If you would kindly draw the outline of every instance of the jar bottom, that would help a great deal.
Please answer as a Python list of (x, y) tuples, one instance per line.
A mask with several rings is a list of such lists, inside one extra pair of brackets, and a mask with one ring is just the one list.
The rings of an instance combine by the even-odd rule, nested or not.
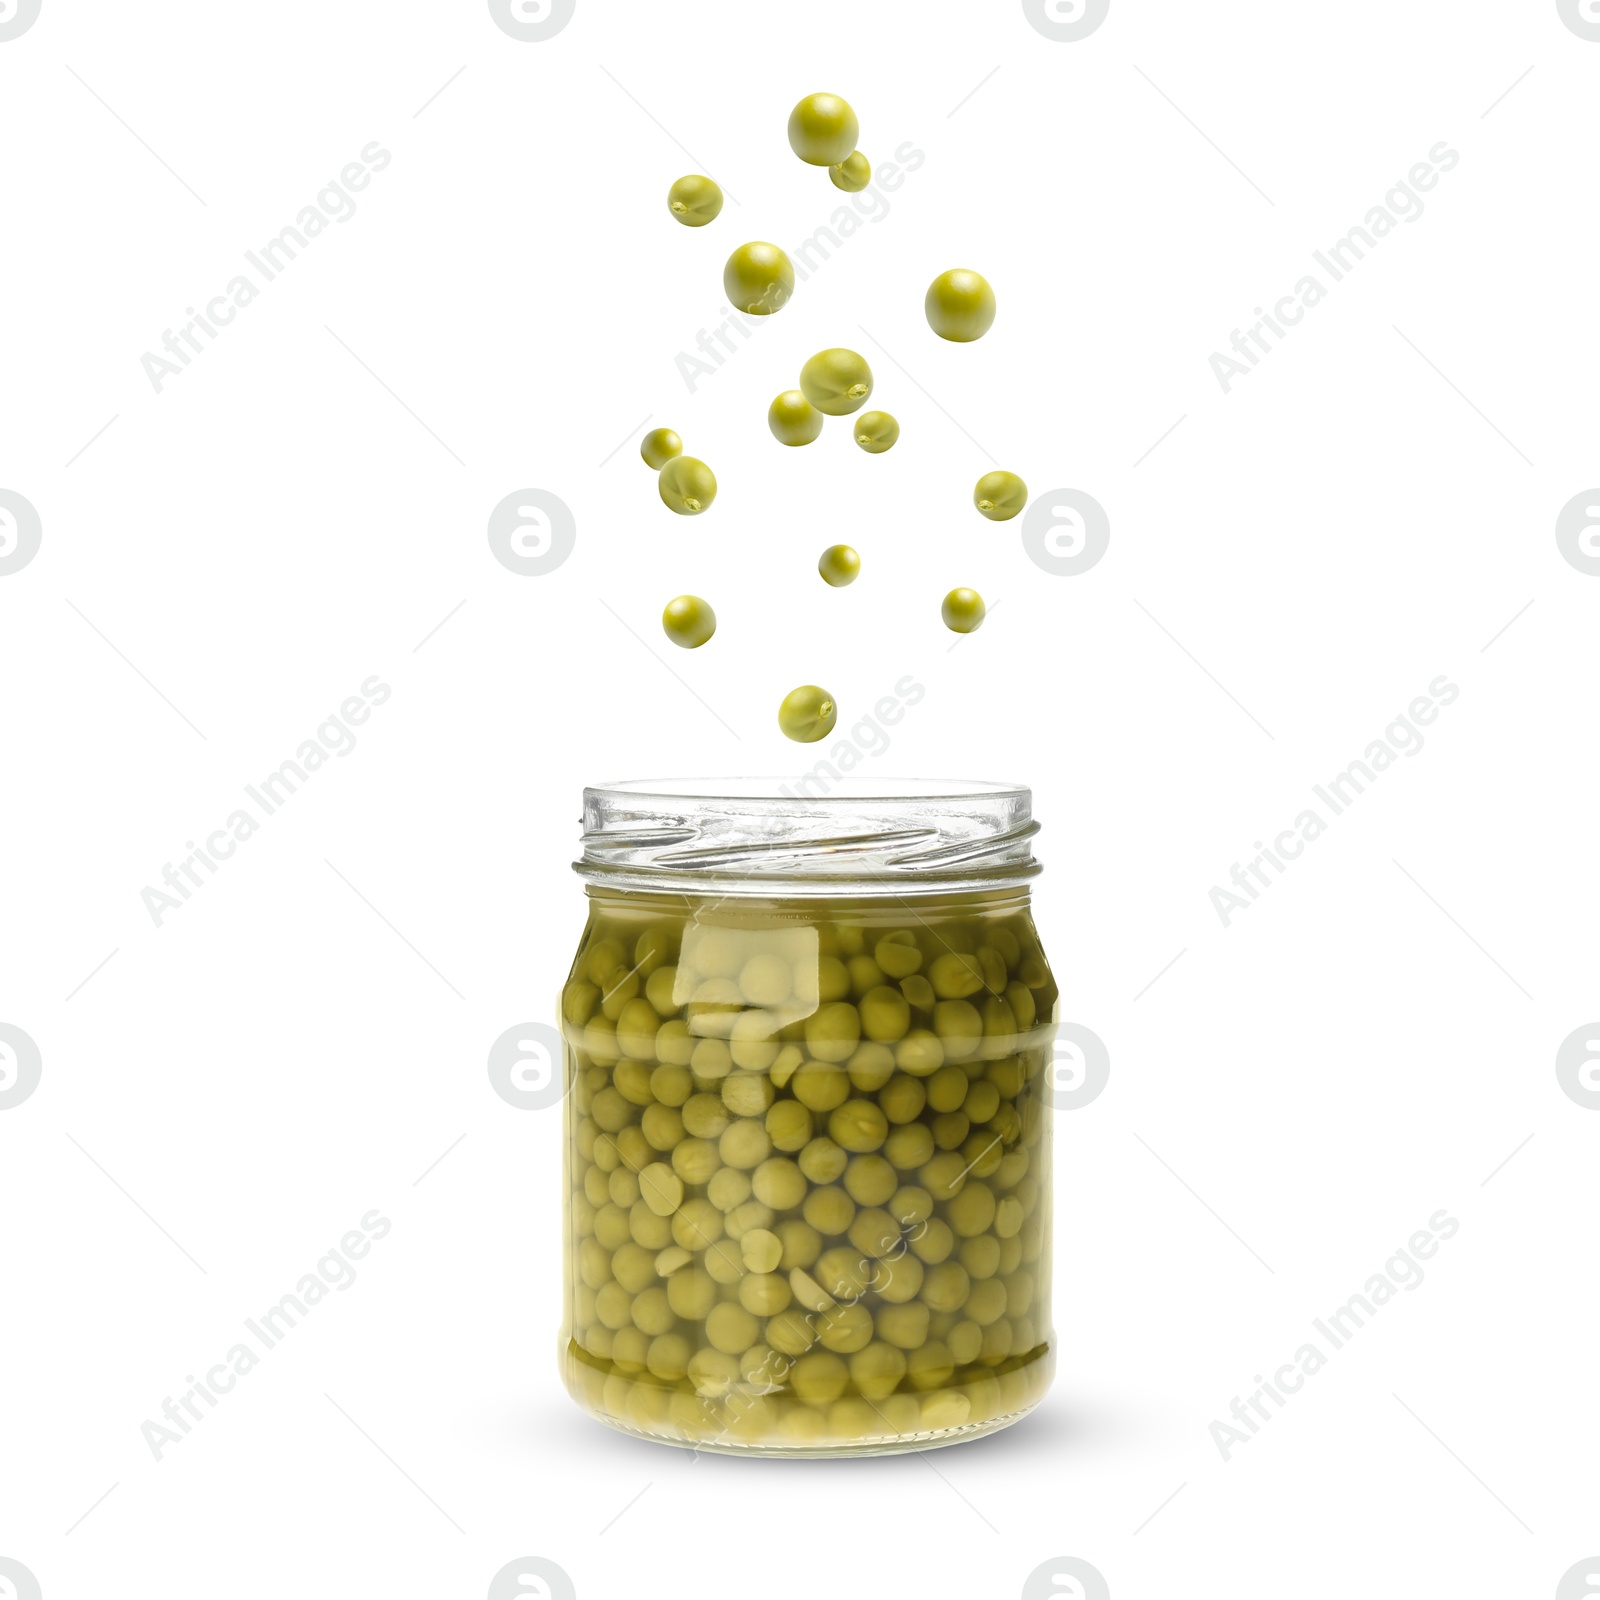
[(569, 1343), (562, 1366), (566, 1385), (575, 1402), (595, 1419), (626, 1434), (655, 1443), (719, 1454), (781, 1458), (828, 1458), (898, 1454), (947, 1446), (986, 1436), (1014, 1424), (1035, 1409), (1053, 1379), (1056, 1352), (1051, 1342), (990, 1369), (968, 1369), (948, 1385), (928, 1391), (899, 1391), (873, 1400), (854, 1393), (831, 1402), (808, 1403), (790, 1393), (749, 1391), (713, 1398), (696, 1395), (688, 1385), (653, 1382), (647, 1375), (622, 1374)]
[(1030, 1414), (1039, 1403), (1036, 1399), (1020, 1409), (992, 1420), (913, 1434), (820, 1445), (786, 1445), (779, 1441), (743, 1444), (725, 1438), (715, 1442), (667, 1433), (656, 1433), (598, 1411), (589, 1413), (597, 1420), (621, 1432), (649, 1442), (705, 1452), (738, 1456), (786, 1459), (882, 1456), (915, 1452), (963, 1443), (1005, 1429)]

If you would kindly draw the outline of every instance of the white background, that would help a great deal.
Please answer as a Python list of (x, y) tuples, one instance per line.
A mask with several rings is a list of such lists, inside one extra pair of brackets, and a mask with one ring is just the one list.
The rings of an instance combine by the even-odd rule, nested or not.
[[(477, 1595), (518, 1555), (559, 1562), (580, 1594), (1012, 1593), (1055, 1555), (1092, 1561), (1117, 1596), (1553, 1595), (1562, 1572), (1595, 1552), (1594, 1183), (1600, 1116), (1561, 1093), (1554, 1052), (1597, 1014), (1593, 717), (1599, 584), (1557, 551), (1558, 511), (1595, 481), (1594, 110), (1600, 55), (1544, 0), (1520, 5), (1115, 3), (1092, 38), (1053, 43), (1012, 4), (579, 4), (557, 38), (516, 42), (480, 4), (45, 4), (37, 24), (0, 48), (0, 483), (38, 508), (43, 547), (0, 587), (0, 1018), (38, 1042), (43, 1082), (0, 1122), (0, 1553), (29, 1567), (46, 1595)], [(639, 775), (793, 771), (773, 711), (796, 682), (826, 683), (851, 723), (907, 673), (928, 691), (866, 771), (1025, 780), (1043, 823), (1038, 912), (1070, 1018), (1107, 1041), (1110, 1088), (1058, 1125), (1056, 1387), (1024, 1425), (932, 1457), (831, 1463), (696, 1459), (607, 1432), (568, 1403), (556, 1379), (560, 1114), (516, 1112), (491, 1092), (484, 1057), (505, 1028), (549, 1015), (584, 916), (571, 861), (584, 783)], [(817, 88), (849, 97), (875, 163), (909, 140), (927, 159), (758, 334), (690, 394), (673, 360), (721, 318), (720, 262), (746, 238), (795, 246), (848, 201), (786, 148), (788, 107)], [(334, 1294), (158, 1464), (139, 1429), (374, 1207), (393, 1222), (349, 1291)], [(333, 760), (158, 929), (139, 896), (375, 673), (393, 694)], [(1207, 1430), (1443, 1207), (1460, 1233), (1227, 1464)], [(1444, 140), (1460, 164), (1227, 396), (1207, 361)], [(1207, 897), (1443, 673), (1460, 698), (1228, 929)], [(393, 161), (160, 395), (139, 362), (376, 139)], [(1110, 553), (1083, 577), (1050, 577), (969, 505), (972, 480), (995, 464), (1094, 495), (1111, 517)], [(903, 439), (868, 458), (836, 422), (804, 451), (773, 444), (764, 408), (815, 348), (860, 347)], [(548, 577), (514, 576), (488, 548), (490, 508), (525, 486), (561, 496), (578, 525), (573, 557)], [(635, 451), (646, 415), (715, 467), (721, 496), (698, 520), (670, 516)], [(1001, 312), (981, 344), (943, 344), (921, 319), (926, 282), (956, 264), (988, 275)], [(703, 651), (676, 652), (655, 619), (679, 591), (709, 597), (722, 627)], [(666, 186), (699, 169), (737, 197), (702, 231), (670, 221)], [(937, 600), (959, 582), (988, 597), (988, 624), (952, 651)], [(818, 550), (843, 537), (863, 552), (862, 580), (837, 593), (813, 575)]]

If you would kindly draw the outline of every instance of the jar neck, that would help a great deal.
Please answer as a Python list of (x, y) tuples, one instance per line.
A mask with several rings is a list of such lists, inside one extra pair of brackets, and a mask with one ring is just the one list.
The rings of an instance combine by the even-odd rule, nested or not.
[(876, 899), (1014, 892), (1040, 871), (1030, 846), (1037, 829), (1027, 788), (993, 784), (916, 782), (883, 784), (841, 778), (810, 794), (804, 780), (759, 780), (618, 784), (585, 789), (583, 853), (574, 869), (597, 889), (681, 897)]

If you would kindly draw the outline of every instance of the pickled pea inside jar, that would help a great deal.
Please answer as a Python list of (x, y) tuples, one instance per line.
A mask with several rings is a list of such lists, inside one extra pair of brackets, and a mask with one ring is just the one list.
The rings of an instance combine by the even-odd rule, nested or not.
[[(885, 1453), (976, 1437), (1015, 1422), (1043, 1397), (1056, 1360), (1050, 1314), (1050, 1075), (1058, 993), (1032, 919), (1029, 791), (986, 784), (871, 785), (847, 778), (816, 799), (800, 784), (625, 784), (585, 791), (582, 860), (590, 912), (558, 1008), (565, 1047), (565, 1250), (561, 1372), (574, 1399), (599, 1420), (646, 1439), (729, 1453), (810, 1456)], [(864, 870), (850, 840), (879, 841), (889, 832), (913, 841)]]

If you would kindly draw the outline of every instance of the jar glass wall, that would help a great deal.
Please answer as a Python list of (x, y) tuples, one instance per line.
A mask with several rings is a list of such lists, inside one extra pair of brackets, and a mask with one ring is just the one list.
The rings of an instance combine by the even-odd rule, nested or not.
[(563, 1376), (577, 1403), (621, 1430), (699, 1448), (765, 1454), (875, 1453), (952, 1442), (1003, 1427), (1036, 1404), (1050, 1381), (1050, 1110), (1044, 1098), (1058, 994), (1029, 913), (1026, 792), (968, 785), (948, 816), (932, 794), (849, 794), (797, 804), (791, 796), (639, 795), (637, 787), (586, 795), (590, 917), (560, 1003), (568, 1073)]

